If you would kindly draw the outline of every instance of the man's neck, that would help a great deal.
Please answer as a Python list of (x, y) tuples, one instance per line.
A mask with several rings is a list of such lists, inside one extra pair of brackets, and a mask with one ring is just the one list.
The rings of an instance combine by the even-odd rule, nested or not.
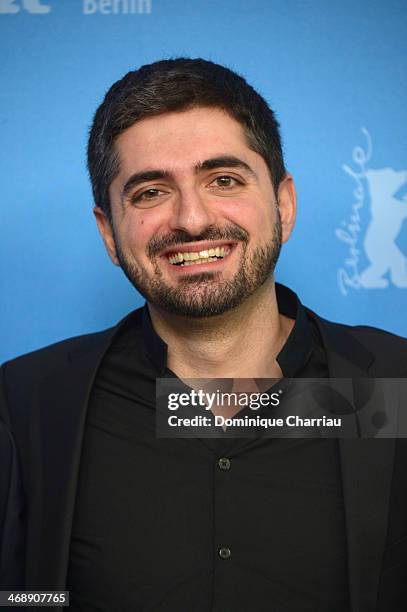
[(238, 307), (221, 315), (197, 319), (171, 315), (149, 304), (150, 315), (155, 330), (168, 346), (167, 365), (179, 378), (275, 378), (283, 375), (275, 358), (285, 343), (294, 324), (293, 320), (279, 314), (273, 280), (263, 286)]

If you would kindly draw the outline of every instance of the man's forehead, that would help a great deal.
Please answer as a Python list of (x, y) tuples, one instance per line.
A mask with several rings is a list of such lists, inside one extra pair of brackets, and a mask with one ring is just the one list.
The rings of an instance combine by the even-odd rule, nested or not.
[[(240, 160), (242, 170), (245, 165), (247, 170), (254, 172), (257, 165), (264, 160), (250, 148), (241, 125), (228, 114), (220, 109), (204, 108), (199, 107), (185, 111), (161, 115), (140, 120), (125, 131), (116, 139), (115, 147), (120, 164), (120, 175), (158, 169), (171, 174), (195, 172), (200, 169), (210, 169), (208, 161), (222, 158)], [(236, 163), (229, 165), (239, 167)]]
[[(150, 151), (155, 154), (160, 151), (170, 150), (175, 153), (183, 153), (186, 157), (197, 145), (208, 150), (208, 154), (215, 153), (214, 148), (224, 148), (233, 144), (244, 148), (247, 144), (243, 128), (238, 122), (222, 109), (214, 108), (204, 108), (200, 107), (184, 111), (167, 113), (139, 120), (117, 137), (116, 142), (116, 149), (123, 153), (137, 152), (147, 155)], [(173, 150), (177, 143), (182, 144), (182, 151)]]

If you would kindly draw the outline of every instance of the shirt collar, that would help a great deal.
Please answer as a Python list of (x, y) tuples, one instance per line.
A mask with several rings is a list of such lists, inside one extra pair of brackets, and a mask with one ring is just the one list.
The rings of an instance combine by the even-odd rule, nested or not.
[[(276, 282), (276, 291), (279, 313), (296, 320), (286, 342), (277, 356), (277, 361), (285, 377), (294, 377), (306, 364), (311, 354), (313, 346), (312, 335), (309, 322), (304, 308), (295, 292)], [(167, 345), (155, 331), (152, 323), (147, 304), (142, 308), (142, 332), (147, 353), (158, 372), (159, 376), (163, 377), (165, 373), (167, 360)]]
[(295, 320), (294, 325), (285, 343), (276, 358), (284, 376), (288, 378), (296, 376), (299, 372), (307, 363), (311, 355), (313, 347), (313, 339), (309, 321), (304, 307), (295, 292), (291, 290), (283, 285), (276, 283), (276, 294), (279, 313), (289, 317)]

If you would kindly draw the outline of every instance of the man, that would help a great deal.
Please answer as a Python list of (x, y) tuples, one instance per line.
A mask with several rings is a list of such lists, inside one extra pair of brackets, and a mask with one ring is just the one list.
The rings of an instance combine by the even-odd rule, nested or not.
[(199, 59), (175, 59), (144, 66), (113, 85), (95, 116), (89, 139), (88, 162), (95, 200), (95, 217), (109, 256), (146, 300), (146, 305), (127, 316), (113, 329), (64, 341), (3, 365), (2, 437), (4, 458), (11, 466), (3, 486), (3, 588), (69, 589), (73, 610), (230, 611), (364, 612), (405, 609), (407, 560), (407, 491), (404, 464), (407, 454), (405, 441), (371, 440), (236, 438), (158, 438), (155, 434), (155, 382), (157, 378), (253, 379), (407, 377), (407, 341), (367, 326), (354, 328), (327, 322), (303, 306), (294, 293), (273, 281), (281, 244), (287, 241), (295, 223), (296, 199), (293, 178), (284, 168), (278, 125), (267, 103), (242, 78), (224, 67)]

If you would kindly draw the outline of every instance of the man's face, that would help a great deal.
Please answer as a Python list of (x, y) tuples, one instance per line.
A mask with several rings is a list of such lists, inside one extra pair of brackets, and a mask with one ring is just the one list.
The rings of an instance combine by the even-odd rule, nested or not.
[(263, 158), (248, 147), (241, 125), (221, 109), (200, 107), (181, 112), (175, 112), (141, 120), (121, 134), (115, 143), (120, 162), (120, 172), (110, 186), (113, 228), (100, 208), (95, 209), (97, 221), (112, 260), (122, 267), (130, 281), (149, 303), (168, 312), (184, 316), (201, 317), (221, 314), (237, 306), (271, 279), (282, 241), (287, 239), (294, 221), (295, 195), (291, 177), (285, 179), (279, 189), (279, 211), (268, 170)]

